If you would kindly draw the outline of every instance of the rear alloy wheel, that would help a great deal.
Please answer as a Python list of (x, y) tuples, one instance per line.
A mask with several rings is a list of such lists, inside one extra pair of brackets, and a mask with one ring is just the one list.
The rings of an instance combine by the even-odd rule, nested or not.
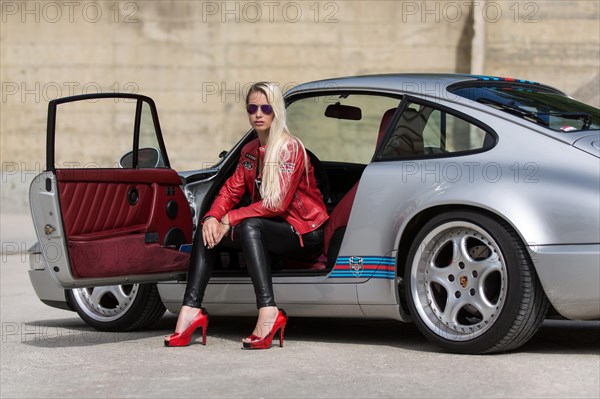
[(91, 326), (100, 331), (129, 331), (141, 329), (150, 325), (159, 319), (166, 311), (155, 284), (131, 284), (128, 285), (100, 286), (67, 290), (67, 299), (82, 319)]
[(433, 217), (418, 233), (409, 253), (405, 278), (409, 306), (414, 321), (421, 332), (431, 341), (451, 352), (475, 354), (507, 351), (521, 346), (535, 334), (546, 315), (549, 305), (526, 249), (517, 235), (508, 224), (496, 220), (482, 213), (466, 211), (457, 211)]

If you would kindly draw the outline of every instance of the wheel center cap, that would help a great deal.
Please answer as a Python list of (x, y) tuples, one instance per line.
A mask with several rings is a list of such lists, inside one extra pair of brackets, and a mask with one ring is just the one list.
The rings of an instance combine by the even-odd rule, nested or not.
[(467, 287), (469, 282), (468, 277), (463, 275), (459, 277), (459, 283), (460, 285), (463, 289)]

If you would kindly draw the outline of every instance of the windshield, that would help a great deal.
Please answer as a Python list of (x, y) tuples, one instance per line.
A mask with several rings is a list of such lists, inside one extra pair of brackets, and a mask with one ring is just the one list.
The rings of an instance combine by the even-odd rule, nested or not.
[(567, 132), (594, 129), (600, 129), (600, 110), (591, 106), (572, 99), (557, 91), (543, 86), (510, 84), (497, 84), (491, 85), (487, 84), (483, 85), (463, 85), (453, 88), (449, 88), (450, 92), (522, 118), (555, 131)]

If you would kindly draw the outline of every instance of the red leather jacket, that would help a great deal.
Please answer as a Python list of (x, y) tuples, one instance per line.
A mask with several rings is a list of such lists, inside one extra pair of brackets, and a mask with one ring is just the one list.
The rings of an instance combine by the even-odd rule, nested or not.
[[(241, 156), (234, 174), (229, 178), (221, 189), (217, 198), (204, 218), (211, 216), (220, 221), (225, 215), (229, 213), (229, 221), (232, 227), (238, 224), (244, 219), (254, 217), (281, 217), (293, 226), (299, 236), (317, 229), (329, 218), (315, 179), (313, 167), (309, 160), (308, 175), (306, 175), (304, 154), (300, 143), (298, 145), (295, 158), (283, 164), (284, 176), (290, 175), (283, 180), (282, 194), (283, 200), (279, 209), (269, 209), (264, 206), (255, 180), (259, 175), (257, 170), (259, 162), (263, 166), (264, 151), (265, 147), (260, 145), (259, 140), (255, 139), (244, 146), (241, 151)], [(253, 202), (249, 206), (233, 209), (246, 191), (250, 193)]]

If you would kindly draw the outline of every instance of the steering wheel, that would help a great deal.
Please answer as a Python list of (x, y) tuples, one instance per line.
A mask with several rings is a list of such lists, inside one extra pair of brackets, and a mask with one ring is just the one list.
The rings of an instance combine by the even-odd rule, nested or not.
[(330, 194), (330, 183), (328, 175), (321, 161), (317, 157), (314, 153), (307, 149), (306, 148), (306, 152), (310, 160), (311, 165), (313, 166), (314, 172), (315, 177), (317, 185), (322, 195), (324, 201), (326, 204)]

